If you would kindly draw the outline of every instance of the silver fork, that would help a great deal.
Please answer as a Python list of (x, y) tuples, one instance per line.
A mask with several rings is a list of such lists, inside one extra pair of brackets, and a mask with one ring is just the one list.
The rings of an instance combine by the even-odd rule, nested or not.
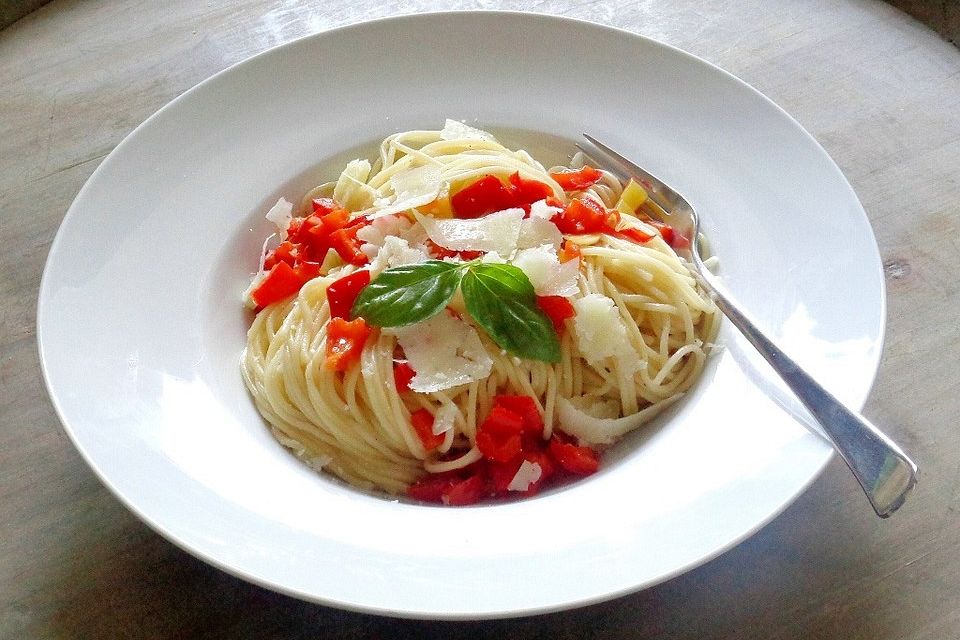
[(703, 285), (726, 316), (761, 354), (819, 423), (833, 446), (854, 474), (878, 516), (886, 518), (900, 507), (917, 481), (918, 467), (892, 440), (862, 416), (848, 408), (818, 383), (769, 339), (729, 295), (721, 290), (715, 278), (704, 265), (697, 242), (700, 229), (699, 217), (690, 204), (673, 189), (620, 154), (589, 135), (583, 134), (596, 150), (577, 145), (588, 156), (595, 152), (626, 177), (633, 178), (646, 188), (649, 197), (662, 211), (672, 227), (691, 240), (690, 258)]

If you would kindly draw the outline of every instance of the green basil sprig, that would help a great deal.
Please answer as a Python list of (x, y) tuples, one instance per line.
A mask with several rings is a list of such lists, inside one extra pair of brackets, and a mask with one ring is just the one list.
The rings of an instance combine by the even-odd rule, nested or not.
[(420, 264), (406, 265), (385, 270), (360, 292), (352, 308), (351, 317), (362, 317), (373, 326), (386, 327), (405, 326), (428, 319), (445, 308), (460, 286), (467, 311), (499, 347), (522, 358), (558, 363), (560, 356), (559, 340), (551, 321), (538, 307), (533, 287), (523, 270), (511, 265), (473, 262), (453, 263), (432, 260)]

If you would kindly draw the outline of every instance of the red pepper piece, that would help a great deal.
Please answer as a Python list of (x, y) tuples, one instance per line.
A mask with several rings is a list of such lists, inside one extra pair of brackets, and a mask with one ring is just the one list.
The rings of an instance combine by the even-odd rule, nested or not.
[(551, 320), (558, 334), (562, 333), (565, 327), (565, 320), (575, 316), (575, 310), (571, 302), (562, 296), (537, 296), (537, 305)]
[(442, 434), (438, 435), (433, 433), (434, 417), (427, 409), (421, 409), (411, 413), (411, 422), (426, 451), (431, 451), (439, 447), (444, 442), (444, 437)]
[(453, 472), (447, 472), (438, 474), (429, 474), (423, 477), (413, 484), (407, 490), (407, 495), (411, 498), (425, 502), (441, 503), (444, 493), (448, 491), (460, 478)]
[(280, 243), (275, 249), (268, 252), (265, 258), (264, 265), (264, 269), (270, 269), (278, 262), (285, 262), (294, 267), (298, 259), (298, 251), (299, 247), (288, 240)]
[(496, 462), (505, 462), (510, 460), (520, 453), (522, 447), (520, 434), (516, 434), (505, 436), (497, 435), (489, 431), (479, 430), (476, 436), (476, 445), (486, 459)]
[(559, 262), (564, 263), (575, 259), (580, 260), (582, 253), (579, 245), (574, 242), (564, 239), (558, 252)]
[(518, 470), (524, 459), (522, 456), (518, 455), (513, 458), (504, 462), (487, 462), (487, 472), (491, 491), (496, 495), (507, 495), (509, 492), (508, 487)]
[(256, 305), (261, 308), (289, 297), (298, 292), (303, 282), (294, 269), (287, 262), (277, 262), (270, 270), (266, 277), (252, 293), (251, 297)]
[(552, 220), (563, 234), (579, 234), (612, 232), (619, 220), (619, 214), (614, 210), (609, 211), (599, 204), (589, 198), (573, 199), (562, 212), (553, 216)]
[(348, 322), (342, 318), (332, 318), (327, 327), (326, 352), (326, 366), (335, 371), (344, 371), (352, 364), (359, 361), (364, 344), (371, 330), (362, 317)]
[(555, 436), (549, 441), (548, 451), (561, 468), (571, 473), (579, 475), (588, 475), (597, 471), (599, 463), (595, 452), (588, 447), (565, 442)]
[(529, 396), (517, 395), (499, 395), (494, 397), (494, 406), (504, 408), (515, 414), (520, 416), (522, 420), (522, 432), (527, 433), (542, 434), (544, 424), (542, 416), (534, 398)]
[(329, 234), (330, 248), (334, 249), (343, 261), (354, 265), (363, 265), (369, 262), (369, 257), (360, 250), (362, 243), (357, 237), (357, 232), (362, 225), (357, 225), (339, 229)]
[(452, 506), (462, 506), (475, 504), (481, 500), (484, 496), (486, 488), (486, 480), (480, 473), (459, 481), (456, 481), (448, 488), (444, 491), (441, 499), (444, 504)]
[(514, 412), (495, 404), (490, 413), (477, 430), (476, 439), (476, 445), (485, 458), (497, 462), (507, 462), (521, 452), (521, 434), (523, 430), (523, 418)]
[(514, 202), (513, 206), (521, 207), (528, 211), (531, 204), (533, 203), (553, 196), (553, 189), (548, 185), (538, 181), (525, 179), (520, 176), (519, 172), (515, 172), (509, 176), (510, 185)]
[(603, 174), (599, 170), (589, 166), (585, 166), (578, 170), (550, 173), (550, 175), (566, 192), (575, 191), (581, 191), (591, 186), (600, 180)]
[(325, 215), (335, 210), (340, 208), (336, 201), (331, 198), (318, 198), (312, 200), (312, 208), (313, 212), (321, 215)]
[(326, 293), (330, 309), (331, 317), (349, 319), (353, 305), (361, 290), (370, 283), (370, 272), (366, 270), (359, 270), (335, 281), (328, 286)]
[(426, 241), (426, 245), (431, 256), (441, 260), (445, 258), (456, 257), (466, 261), (472, 260), (483, 255), (483, 251), (469, 251), (471, 250), (458, 251), (452, 250), (438, 245), (428, 238)]
[(410, 383), (415, 374), (415, 372), (411, 366), (406, 361), (401, 363), (395, 363), (393, 370), (395, 385), (398, 392), (402, 393), (410, 390)]
[(650, 224), (657, 228), (661, 236), (668, 245), (673, 246), (675, 240), (674, 235), (674, 229), (670, 225), (656, 221), (651, 221)]
[(625, 239), (641, 244), (645, 243), (652, 239), (654, 236), (646, 233), (637, 228), (627, 227), (616, 232), (616, 235)]
[(466, 186), (451, 197), (451, 203), (455, 216), (459, 218), (475, 218), (511, 207), (514, 199), (510, 191), (497, 176), (487, 175)]

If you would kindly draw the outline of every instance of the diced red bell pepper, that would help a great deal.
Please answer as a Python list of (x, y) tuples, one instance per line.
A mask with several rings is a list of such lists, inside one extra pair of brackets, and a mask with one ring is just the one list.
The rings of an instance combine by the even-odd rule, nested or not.
[(304, 282), (291, 265), (285, 262), (277, 262), (256, 289), (252, 292), (251, 297), (255, 304), (260, 308), (265, 307), (271, 304), (289, 297), (297, 293)]
[(310, 280), (320, 275), (320, 264), (315, 262), (298, 261), (294, 269), (301, 282), (301, 286)]
[(363, 265), (369, 262), (369, 257), (360, 250), (362, 243), (357, 237), (357, 232), (361, 225), (355, 225), (348, 227), (339, 229), (329, 234), (330, 248), (334, 249), (343, 261), (354, 265)]
[(571, 302), (562, 296), (537, 296), (537, 305), (551, 320), (557, 333), (560, 334), (565, 327), (565, 320), (575, 315), (575, 310)]
[(451, 250), (436, 244), (429, 237), (426, 241), (426, 245), (431, 256), (441, 260), (445, 258), (456, 257), (466, 261), (472, 260), (483, 255), (483, 251), (472, 251), (468, 250), (460, 251)]
[(673, 246), (675, 238), (674, 237), (674, 231), (673, 227), (667, 224), (658, 222), (652, 222), (651, 224), (657, 228), (664, 240), (668, 245)]
[(278, 262), (285, 262), (294, 267), (298, 259), (298, 246), (288, 240), (282, 242), (274, 249), (268, 252), (265, 258), (264, 265), (264, 269), (270, 269)]
[(542, 434), (544, 424), (542, 416), (534, 398), (529, 396), (517, 395), (499, 395), (494, 397), (494, 407), (499, 407), (504, 408), (521, 417), (522, 421), (522, 431), (526, 433)]
[(562, 233), (571, 234), (602, 233), (612, 232), (619, 220), (619, 213), (615, 210), (607, 210), (601, 205), (589, 198), (573, 199), (562, 212), (553, 216), (552, 220)]
[(582, 253), (579, 245), (574, 242), (564, 239), (558, 252), (559, 262), (564, 263), (575, 259), (580, 260)]
[(331, 317), (349, 319), (353, 305), (361, 290), (370, 283), (370, 272), (365, 269), (357, 271), (337, 280), (328, 286), (326, 293), (329, 305)]
[(555, 435), (549, 442), (548, 450), (553, 459), (565, 470), (576, 475), (588, 475), (597, 471), (599, 464), (595, 452), (588, 447), (565, 442)]
[(288, 228), (288, 237), (297, 243), (304, 243), (308, 241), (312, 235), (312, 230), (318, 227), (322, 230), (322, 215), (314, 213), (304, 218), (294, 218)]
[(626, 227), (616, 232), (616, 235), (639, 244), (644, 244), (650, 240), (655, 236), (648, 234), (637, 228), (631, 227)]
[(508, 461), (520, 453), (522, 447), (521, 436), (523, 429), (523, 418), (516, 413), (502, 406), (494, 405), (486, 419), (478, 428), (476, 436), (476, 445), (486, 459), (498, 462), (504, 462)]
[(410, 383), (415, 374), (414, 369), (406, 362), (394, 363), (393, 371), (395, 386), (398, 392), (402, 393), (410, 390)]
[(505, 462), (515, 457), (522, 449), (521, 437), (519, 433), (511, 435), (499, 435), (482, 429), (477, 431), (476, 440), (476, 445), (486, 459), (497, 462)]
[(510, 207), (514, 201), (510, 190), (500, 179), (493, 175), (487, 175), (461, 189), (451, 197), (451, 204), (456, 218), (477, 218), (492, 212), (499, 211)]
[[(506, 462), (487, 462), (487, 472), (491, 489), (495, 495), (503, 496), (517, 493), (528, 496), (536, 494), (556, 472), (556, 463), (543, 448), (527, 451)], [(541, 470), (541, 475), (539, 479), (529, 485), (525, 491), (519, 492), (511, 491), (509, 487), (524, 461), (537, 464)]]
[(340, 208), (336, 201), (331, 198), (318, 198), (312, 200), (312, 208), (313, 212), (321, 215), (322, 216)]
[(441, 503), (444, 493), (448, 491), (454, 484), (460, 480), (457, 474), (453, 472), (447, 472), (436, 474), (428, 474), (418, 480), (407, 489), (407, 495), (411, 498), (425, 502)]
[(508, 487), (515, 476), (524, 459), (522, 456), (518, 455), (508, 461), (500, 462), (487, 461), (487, 473), (489, 482), (491, 489), (495, 495), (507, 495), (509, 491)]
[(486, 488), (486, 480), (482, 474), (475, 474), (465, 479), (455, 482), (448, 488), (443, 493), (441, 500), (444, 504), (452, 506), (462, 506), (475, 504), (481, 500), (484, 496)]
[(364, 344), (371, 330), (362, 317), (348, 322), (342, 318), (332, 318), (328, 324), (326, 346), (326, 366), (335, 371), (344, 371), (352, 364), (359, 361)]
[(585, 166), (578, 170), (550, 173), (550, 175), (566, 192), (583, 190), (591, 186), (600, 180), (603, 175), (601, 171), (589, 166)]
[(411, 422), (426, 451), (431, 451), (442, 445), (444, 438), (443, 434), (437, 435), (432, 432), (435, 419), (433, 415), (427, 409), (419, 409), (411, 414)]
[(487, 175), (464, 187), (451, 198), (451, 204), (456, 217), (461, 218), (474, 218), (513, 207), (519, 207), (528, 211), (533, 202), (553, 197), (553, 190), (546, 184), (538, 181), (525, 179), (517, 171), (509, 176), (507, 185), (495, 175)]
[(513, 206), (519, 206), (529, 211), (530, 204), (553, 196), (553, 189), (548, 185), (539, 181), (524, 179), (517, 171), (509, 176), (509, 181), (512, 188), (512, 194), (514, 202)]

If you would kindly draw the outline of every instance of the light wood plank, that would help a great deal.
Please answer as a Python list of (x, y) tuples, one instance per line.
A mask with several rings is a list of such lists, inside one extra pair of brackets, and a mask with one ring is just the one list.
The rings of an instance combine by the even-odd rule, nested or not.
[[(960, 291), (954, 267), (960, 244), (960, 53), (932, 32), (884, 3), (868, 1), (686, 0), (673, 3), (552, 0), (544, 2), (272, 2), (268, 0), (148, 2), (57, 0), (0, 33), (0, 268), (0, 637), (259, 638), (346, 638), (408, 636), (427, 638), (772, 638), (926, 639), (960, 637), (960, 524), (958, 520), (960, 383)], [(34, 339), (36, 293), (46, 252), (71, 199), (102, 158), (144, 118), (206, 76), (263, 49), (312, 32), (360, 20), (437, 8), (530, 8), (603, 22), (657, 38), (702, 56), (743, 77), (783, 106), (816, 136), (848, 176), (871, 218), (888, 275), (888, 337), (875, 389), (864, 411), (919, 458), (923, 481), (901, 513), (886, 522), (874, 518), (846, 469), (837, 461), (791, 507), (751, 538), (706, 565), (650, 590), (591, 607), (528, 619), (458, 624), (390, 620), (319, 607), (275, 594), (227, 576), (180, 551), (141, 524), (101, 486), (68, 442), (43, 389)]]

